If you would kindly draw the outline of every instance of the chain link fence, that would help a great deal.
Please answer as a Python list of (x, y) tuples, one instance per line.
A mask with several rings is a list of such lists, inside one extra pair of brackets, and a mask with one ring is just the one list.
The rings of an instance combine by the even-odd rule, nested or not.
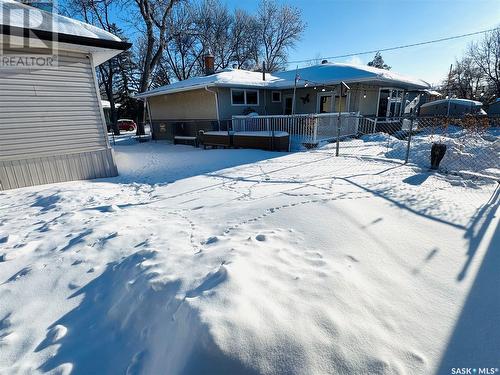
[[(429, 169), (434, 167), (444, 173), (452, 173), (464, 176), (487, 178), (500, 180), (500, 117), (493, 117), (466, 115), (462, 117), (421, 117), (369, 118), (357, 116), (358, 129), (356, 137), (347, 137), (330, 140), (331, 143), (336, 143), (336, 153), (340, 156), (353, 156), (370, 159), (391, 159)], [(340, 126), (350, 126), (353, 122), (353, 116), (341, 116)]]

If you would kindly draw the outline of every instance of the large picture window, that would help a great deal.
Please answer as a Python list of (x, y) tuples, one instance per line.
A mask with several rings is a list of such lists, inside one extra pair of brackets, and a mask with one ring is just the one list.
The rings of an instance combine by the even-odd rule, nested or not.
[(234, 106), (259, 106), (259, 94), (258, 90), (242, 89), (231, 89), (231, 104)]

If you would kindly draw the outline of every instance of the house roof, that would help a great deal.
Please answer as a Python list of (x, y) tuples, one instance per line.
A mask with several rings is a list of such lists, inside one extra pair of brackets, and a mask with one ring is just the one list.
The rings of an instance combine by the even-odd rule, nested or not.
[(343, 81), (347, 83), (352, 82), (378, 82), (396, 85), (411, 89), (426, 89), (430, 87), (427, 82), (390, 71), (361, 65), (334, 63), (328, 63), (308, 67), (270, 74), (266, 72), (266, 81), (262, 80), (262, 72), (254, 72), (238, 69), (226, 69), (211, 75), (196, 77), (166, 85), (137, 95), (136, 97), (141, 98), (209, 87), (242, 87), (276, 89), (286, 89), (293, 88), (295, 83), (295, 77), (298, 76), (298, 85), (302, 87), (306, 84), (319, 86), (324, 85), (335, 85)]
[[(0, 0), (0, 34), (8, 35), (16, 37), (26, 37), (25, 31), (29, 30), (30, 37), (48, 41), (56, 41), (61, 44), (62, 43), (72, 45), (87, 46), (90, 52), (98, 52), (104, 50), (115, 50), (120, 51), (125, 50), (131, 47), (130, 43), (124, 42), (116, 36), (106, 31), (92, 25), (57, 14), (38, 9), (18, 2), (13, 0)], [(28, 23), (26, 25), (25, 16), (28, 15)]]

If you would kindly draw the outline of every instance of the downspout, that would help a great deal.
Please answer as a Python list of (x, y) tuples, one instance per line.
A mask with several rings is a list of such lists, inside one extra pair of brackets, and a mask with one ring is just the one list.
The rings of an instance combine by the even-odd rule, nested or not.
[(144, 100), (145, 100), (147, 113), (149, 120), (150, 132), (153, 136), (153, 121), (151, 113), (150, 104), (147, 97), (145, 97)]
[(209, 89), (208, 86), (204, 86), (205, 90), (214, 94), (215, 98), (216, 112), (217, 119), (219, 131), (220, 131), (220, 121), (219, 110), (218, 97), (218, 93), (215, 91)]

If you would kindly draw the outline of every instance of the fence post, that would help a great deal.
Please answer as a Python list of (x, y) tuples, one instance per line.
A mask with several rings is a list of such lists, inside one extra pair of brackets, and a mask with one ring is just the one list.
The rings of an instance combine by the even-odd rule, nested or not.
[(318, 121), (318, 117), (316, 116), (314, 116), (313, 125), (314, 123), (313, 130), (313, 144), (316, 144), (317, 140)]
[(409, 155), (410, 151), (412, 134), (413, 126), (413, 116), (411, 116), (410, 120), (409, 131), (407, 147), (405, 159), (405, 163), (403, 164), (407, 164), (409, 160)]
[(341, 120), (341, 113), (339, 112), (337, 128), (337, 132), (336, 149), (336, 155), (338, 158), (339, 154), (340, 140)]

